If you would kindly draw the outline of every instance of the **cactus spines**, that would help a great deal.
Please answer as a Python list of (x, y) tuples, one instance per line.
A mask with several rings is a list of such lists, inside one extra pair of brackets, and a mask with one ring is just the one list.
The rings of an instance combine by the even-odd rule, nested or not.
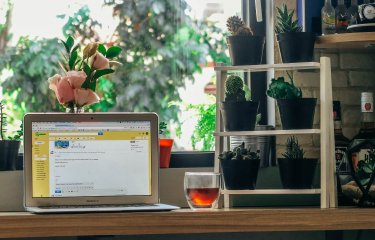
[(260, 152), (258, 149), (256, 152), (252, 152), (250, 148), (249, 149), (245, 148), (245, 145), (243, 141), (242, 144), (234, 148), (233, 151), (225, 151), (220, 154), (219, 155), (219, 159), (228, 160), (259, 160), (260, 158), (259, 154)]
[(244, 85), (243, 80), (238, 76), (232, 75), (228, 77), (225, 83), (226, 88), (225, 97), (225, 101), (234, 101), (238, 102), (242, 101), (246, 101), (245, 92), (243, 89)]
[(286, 147), (286, 151), (282, 156), (288, 159), (303, 159), (304, 157), (305, 152), (304, 151), (301, 147), (298, 142), (298, 139), (293, 136), (292, 136), (287, 139)]
[(234, 36), (238, 35), (245, 36), (252, 36), (253, 34), (253, 32), (251, 30), (244, 22), (240, 17), (236, 16), (232, 16), (227, 19), (227, 25), (226, 23), (229, 32)]

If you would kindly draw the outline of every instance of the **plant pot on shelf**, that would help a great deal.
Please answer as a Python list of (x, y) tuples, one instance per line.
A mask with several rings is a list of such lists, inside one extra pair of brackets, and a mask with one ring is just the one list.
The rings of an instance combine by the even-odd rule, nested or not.
[(246, 160), (241, 160), (221, 159), (220, 162), (223, 173), (224, 181), (226, 189), (233, 190), (255, 189), (260, 162), (260, 159), (254, 160), (256, 159)]
[(311, 129), (313, 125), (314, 116), (317, 99), (315, 98), (299, 98), (297, 99), (277, 99), (277, 104), (279, 109), (280, 117), (283, 129)]
[(159, 139), (159, 143), (160, 149), (159, 148), (160, 154), (160, 168), (169, 168), (171, 155), (171, 152), (173, 144), (173, 139)]
[(0, 143), (0, 171), (9, 170), (16, 170), (18, 158), (18, 154), (20, 145), (20, 141), (12, 140), (1, 140)]
[(311, 189), (312, 187), (314, 177), (316, 168), (319, 159), (311, 159), (305, 158), (301, 159), (297, 159), (277, 158), (278, 162), (281, 181), (282, 185), (284, 189)]
[(315, 37), (314, 33), (306, 32), (286, 32), (277, 34), (277, 39), (279, 46), (281, 58), (283, 63), (304, 62), (309, 62), (313, 61), (314, 46), (315, 42)]
[(254, 130), (255, 126), (257, 112), (259, 103), (256, 101), (243, 101), (241, 102), (222, 102), (221, 107), (221, 111), (223, 119), (224, 127), (225, 131), (250, 131)]
[[(230, 148), (232, 149), (237, 146), (244, 142), (246, 148), (249, 148), (254, 151), (259, 149), (260, 161), (260, 167), (276, 166), (276, 162), (275, 153), (276, 150), (275, 136), (230, 136)], [(276, 129), (271, 125), (255, 125), (255, 131), (274, 130)]]
[(264, 36), (227, 36), (227, 42), (229, 50), (231, 61), (233, 66), (240, 65), (256, 65), (261, 64), (265, 40)]

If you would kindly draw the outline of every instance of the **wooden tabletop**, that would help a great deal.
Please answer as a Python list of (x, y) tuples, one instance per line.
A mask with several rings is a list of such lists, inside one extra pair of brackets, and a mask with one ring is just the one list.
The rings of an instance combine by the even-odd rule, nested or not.
[(169, 212), (98, 213), (58, 214), (49, 214), (39, 215), (28, 213), (0, 213), (0, 237), (37, 237), (70, 236), (117, 235), (160, 234), (216, 233), (233, 232), (257, 232), (280, 231), (300, 231), (335, 230), (375, 229), (375, 209), (344, 208), (339, 209), (298, 208), (290, 209), (256, 209), (218, 210), (207, 212), (195, 212), (188, 210), (180, 210)]

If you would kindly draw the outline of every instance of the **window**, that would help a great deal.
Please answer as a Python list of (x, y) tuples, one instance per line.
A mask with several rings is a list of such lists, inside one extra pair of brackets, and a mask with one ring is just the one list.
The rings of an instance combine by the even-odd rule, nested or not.
[[(61, 45), (58, 40), (73, 35), (77, 41), (84, 43), (90, 41), (101, 41), (109, 46), (113, 44), (120, 45), (123, 51), (120, 61), (124, 64), (110, 77), (100, 79), (98, 88), (102, 101), (90, 107), (93, 111), (153, 111), (158, 113), (161, 120), (169, 123), (170, 134), (175, 140), (175, 150), (208, 150), (213, 148), (213, 138), (205, 137), (214, 127), (211, 120), (214, 109), (214, 96), (207, 94), (216, 80), (212, 66), (214, 62), (230, 63), (225, 41), (226, 26), (225, 22), (228, 17), (236, 14), (241, 15), (241, 1), (209, 0), (200, 1), (190, 0), (102, 0), (70, 0), (60, 1), (36, 0), (32, 1), (14, 0), (0, 0), (0, 51), (4, 57), (0, 61), (0, 78), (2, 97), (8, 105), (6, 110), (9, 114), (10, 130), (16, 131), (25, 112), (36, 111), (63, 111), (57, 102), (53, 92), (48, 89), (47, 79), (60, 71), (59, 64)], [(196, 125), (205, 126), (210, 122), (209, 129), (201, 129)], [(202, 132), (193, 132), (199, 128)]]

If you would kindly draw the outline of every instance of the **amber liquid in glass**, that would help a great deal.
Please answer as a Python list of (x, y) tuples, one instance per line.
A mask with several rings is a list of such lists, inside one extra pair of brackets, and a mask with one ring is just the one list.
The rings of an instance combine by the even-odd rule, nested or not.
[(218, 197), (219, 193), (219, 188), (187, 188), (186, 191), (187, 196), (189, 201), (194, 207), (199, 208), (204, 208), (211, 207)]

